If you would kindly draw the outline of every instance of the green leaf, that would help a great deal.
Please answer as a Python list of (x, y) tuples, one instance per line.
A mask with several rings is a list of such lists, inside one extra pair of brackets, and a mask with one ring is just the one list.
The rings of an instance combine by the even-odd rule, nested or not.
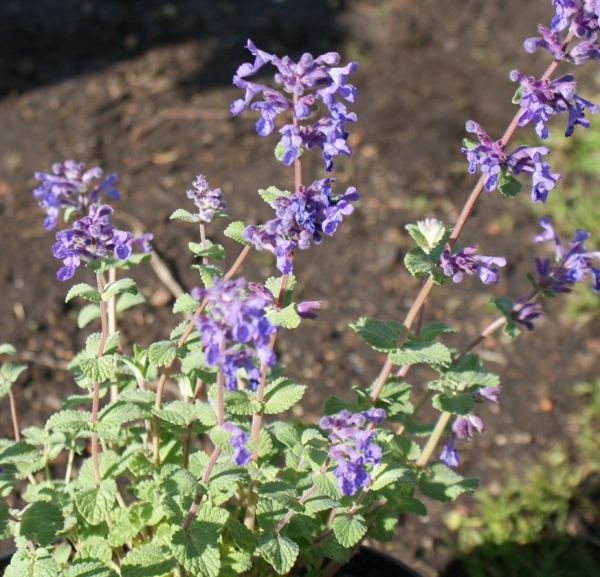
[(513, 104), (520, 104), (521, 98), (522, 98), (523, 86), (519, 86), (513, 96), (512, 101)]
[(7, 568), (4, 577), (58, 577), (58, 566), (47, 550), (41, 548), (36, 550), (33, 554), (28, 551), (17, 551), (13, 557), (10, 564)]
[(99, 488), (93, 487), (86, 488), (80, 491), (75, 494), (75, 504), (79, 512), (86, 521), (91, 525), (98, 525), (104, 521), (107, 515), (112, 509), (115, 502), (117, 491), (117, 487), (116, 482), (112, 479), (104, 479)]
[(112, 550), (110, 545), (104, 538), (98, 537), (94, 537), (91, 539), (83, 541), (80, 550), (75, 553), (73, 560), (74, 564), (84, 561), (101, 561), (106, 566), (110, 566), (112, 559)]
[(305, 509), (308, 513), (312, 514), (333, 509), (339, 506), (339, 501), (330, 498), (326, 496), (317, 496), (307, 500), (304, 505)]
[(393, 483), (414, 483), (416, 479), (413, 473), (408, 468), (392, 463), (389, 463), (382, 465), (378, 471), (376, 478), (372, 481), (371, 488), (373, 491), (377, 491)]
[(256, 396), (255, 392), (244, 390), (226, 391), (224, 400), (226, 408), (230, 413), (238, 415), (251, 415), (259, 412), (261, 408), (261, 404), (256, 400)]
[(420, 501), (414, 498), (405, 497), (400, 501), (401, 510), (408, 512), (413, 513), (420, 516), (427, 516), (428, 512), (424, 504)]
[(453, 329), (452, 329), (443, 323), (439, 322), (431, 322), (421, 328), (418, 336), (413, 335), (409, 335), (409, 339), (413, 341), (425, 342), (429, 342), (434, 340), (440, 333), (454, 334), (457, 332)]
[(252, 246), (252, 243), (246, 240), (242, 237), (242, 233), (246, 226), (244, 222), (240, 221), (234, 221), (228, 225), (228, 226), (223, 232), (224, 235), (246, 246)]
[[(86, 340), (86, 351), (89, 357), (94, 357), (98, 355), (99, 347), (102, 340), (102, 336), (101, 333), (92, 333)], [(117, 351), (119, 340), (119, 332), (109, 335), (104, 344), (103, 351), (103, 355), (113, 354)]]
[(176, 530), (172, 537), (170, 546), (173, 554), (178, 562), (195, 577), (218, 577), (220, 571), (221, 563), (218, 544), (216, 539), (195, 522), (190, 528), (188, 534), (180, 529)]
[(259, 539), (260, 548), (265, 558), (272, 566), (278, 574), (283, 575), (289, 572), (293, 566), (299, 554), (299, 547), (295, 542), (288, 538), (279, 534), (275, 536), (264, 532)]
[(141, 416), (141, 411), (137, 405), (120, 401), (116, 401), (105, 406), (100, 412), (98, 416), (98, 423), (102, 424), (105, 427), (119, 427), (125, 423), (139, 419)]
[(27, 369), (27, 366), (14, 361), (10, 361), (5, 363), (4, 363), (0, 369), (0, 382), (3, 380), (9, 383), (14, 383), (22, 372)]
[(447, 366), (451, 364), (452, 360), (451, 353), (449, 349), (441, 343), (435, 342), (430, 343), (428, 342), (422, 343), (408, 342), (401, 349), (397, 349), (393, 352), (389, 354), (390, 361), (397, 365), (410, 365), (420, 363), (433, 364)]
[(472, 495), (479, 486), (479, 480), (475, 478), (463, 478), (448, 467), (441, 463), (437, 462), (431, 464), (429, 468), (430, 474), (429, 476), (425, 470), (421, 473), (418, 483), (420, 491), (427, 497), (443, 502), (448, 502), (452, 501), (462, 494)]
[(91, 412), (87, 411), (63, 410), (51, 416), (46, 423), (45, 430), (70, 431), (76, 432), (81, 430), (88, 429), (91, 422)]
[(286, 411), (297, 403), (302, 398), (307, 386), (296, 384), (292, 380), (285, 378), (280, 378), (266, 386), (264, 397), (264, 405), (263, 412), (266, 414), (277, 414)]
[(117, 313), (122, 312), (140, 304), (147, 302), (145, 298), (141, 293), (134, 294), (127, 292), (123, 292), (118, 298), (116, 303), (116, 307)]
[(86, 326), (93, 320), (100, 318), (100, 307), (96, 304), (88, 304), (81, 309), (78, 314), (77, 320), (77, 324), (80, 329)]
[(443, 393), (434, 397), (432, 403), (435, 408), (443, 412), (454, 414), (464, 415), (469, 414), (474, 407), (475, 402), (471, 393), (464, 393), (458, 392), (456, 393)]
[(358, 412), (358, 407), (355, 402), (347, 401), (341, 399), (335, 396), (331, 396), (326, 400), (324, 404), (323, 411), (324, 415), (330, 416), (338, 413), (343, 410), (347, 410), (353, 413)]
[(187, 311), (192, 312), (199, 308), (200, 303), (194, 299), (189, 295), (189, 294), (185, 293), (177, 298), (173, 307), (173, 313), (177, 313)]
[(55, 504), (51, 502), (38, 501), (27, 506), (22, 515), (20, 531), (21, 535), (31, 535), (38, 544), (42, 546), (49, 546), (62, 530), (64, 526), (65, 520), (61, 508)]
[(176, 400), (166, 404), (160, 409), (152, 409), (152, 413), (162, 419), (174, 425), (183, 426), (189, 425), (196, 418), (196, 411), (193, 405), (185, 402)]
[(510, 198), (514, 198), (518, 194), (522, 188), (522, 184), (516, 179), (503, 167), (497, 175), (497, 187), (501, 194), (505, 196)]
[(225, 256), (225, 252), (223, 246), (217, 244), (213, 244), (211, 241), (207, 240), (205, 242), (206, 248), (203, 248), (201, 244), (196, 243), (192, 242), (188, 243), (188, 247), (195, 257), (206, 257), (211, 258), (218, 261), (222, 261)]
[(271, 207), (275, 208), (273, 204), (276, 199), (281, 197), (290, 198), (292, 194), (288, 191), (282, 191), (275, 187), (276, 186), (272, 186), (267, 189), (259, 189), (258, 193), (264, 201), (268, 203)]
[(419, 247), (410, 250), (406, 255), (404, 261), (406, 268), (413, 277), (418, 278), (431, 273), (435, 268), (435, 264), (427, 253)]
[(212, 286), (215, 278), (221, 278), (222, 274), (220, 270), (216, 267), (212, 265), (193, 265), (192, 268), (198, 269), (202, 281), (205, 287), (208, 288)]
[[(297, 282), (295, 275), (291, 272), (289, 273), (283, 303), (283, 307), (286, 307), (291, 304), (293, 292)], [(279, 296), (281, 288), (283, 277), (269, 277), (265, 282), (266, 287), (271, 293), (276, 300)]]
[(337, 485), (337, 480), (332, 473), (323, 473), (317, 472), (313, 474), (312, 480), (317, 487), (322, 493), (335, 500), (339, 500), (343, 496)]
[(348, 325), (361, 336), (369, 346), (378, 351), (388, 352), (396, 348), (397, 344), (402, 328), (402, 323), (395, 321), (384, 321), (374, 318), (367, 318), (363, 317), (358, 319), (355, 323)]
[(462, 146), (468, 151), (472, 150), (478, 146), (480, 144), (463, 137), (462, 142)]
[[(432, 261), (437, 264), (443, 252), (452, 233), (452, 230), (447, 230), (444, 234), (441, 239), (437, 244), (431, 251), (429, 255)], [(433, 272), (433, 280), (438, 284), (444, 284), (445, 276), (441, 270), (436, 267)], [(453, 253), (459, 250), (460, 246), (458, 242), (456, 242), (453, 248)]]
[(140, 545), (129, 552), (122, 561), (121, 568), (121, 577), (160, 577), (172, 571), (176, 567), (176, 562), (171, 553), (168, 547), (150, 543)]
[(188, 222), (192, 223), (196, 222), (193, 214), (186, 210), (182, 209), (177, 209), (171, 214), (170, 219), (179, 219)]
[(101, 297), (99, 293), (97, 288), (91, 286), (85, 283), (81, 283), (73, 286), (68, 292), (65, 298), (65, 303), (78, 296), (79, 296), (87, 300), (97, 303), (101, 301)]
[(100, 257), (102, 258), (97, 258), (89, 260), (85, 265), (88, 269), (96, 273), (103, 273), (107, 271), (110, 267), (108, 263), (110, 259), (106, 257)]
[(102, 300), (106, 302), (111, 299), (115, 295), (121, 293), (128, 293), (134, 295), (138, 293), (138, 289), (136, 283), (132, 279), (128, 278), (124, 278), (108, 283), (104, 288), (104, 290), (101, 296)]
[(164, 340), (152, 344), (149, 349), (148, 359), (151, 365), (155, 367), (162, 367), (174, 359), (177, 353), (176, 344), (169, 340)]
[(367, 532), (367, 527), (362, 516), (358, 515), (351, 517), (349, 517), (346, 513), (335, 516), (333, 523), (333, 528), (334, 534), (339, 543), (345, 547), (351, 547), (357, 544)]
[(113, 361), (112, 356), (104, 356), (99, 358), (96, 357), (79, 360), (79, 365), (84, 374), (93, 381), (102, 383), (111, 377), (113, 369)]
[(63, 571), (61, 577), (118, 577), (115, 572), (100, 561), (87, 561), (75, 564)]
[(266, 315), (266, 317), (273, 325), (280, 326), (287, 329), (293, 329), (300, 325), (301, 319), (296, 310), (296, 303), (292, 303), (280, 311), (276, 311), (275, 309), (270, 310)]
[(425, 253), (430, 254), (432, 251), (444, 237), (447, 231), (446, 227), (441, 222), (430, 219), (426, 221), (419, 221), (415, 224), (409, 224), (405, 225), (405, 228), (416, 243)]
[(198, 400), (196, 400), (195, 407), (196, 413), (200, 422), (205, 426), (215, 426), (217, 423), (217, 416), (214, 407), (208, 403)]
[(16, 350), (14, 346), (8, 343), (2, 343), (4, 344), (0, 344), (0, 354), (16, 355)]

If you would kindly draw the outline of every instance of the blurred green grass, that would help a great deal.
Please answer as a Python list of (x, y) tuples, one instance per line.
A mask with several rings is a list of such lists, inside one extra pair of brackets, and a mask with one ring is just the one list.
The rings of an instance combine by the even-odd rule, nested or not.
[(452, 511), (446, 515), (446, 525), (454, 532), (453, 543), (458, 559), (449, 567), (444, 576), (487, 577), (598, 577), (600, 571), (600, 379), (592, 383), (579, 383), (573, 392), (583, 398), (582, 412), (569, 418), (569, 430), (574, 440), (574, 447), (557, 447), (547, 451), (539, 464), (528, 469), (516, 478), (512, 478), (495, 497), (483, 491), (478, 494), (479, 514), (471, 516), (463, 516), (457, 511)]

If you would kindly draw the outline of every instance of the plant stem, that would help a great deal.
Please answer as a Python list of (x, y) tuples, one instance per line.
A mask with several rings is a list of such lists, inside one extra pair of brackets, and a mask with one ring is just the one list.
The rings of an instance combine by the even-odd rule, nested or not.
[(21, 438), (18, 422), (14, 395), (11, 389), (9, 387), (8, 392), (13, 429), (16, 442), (20, 442)]
[[(451, 250), (455, 244), (484, 188), (484, 182), (487, 175), (482, 174), (470, 194), (458, 218), (447, 243), (446, 249)], [(422, 288), (408, 312), (396, 347), (401, 348), (404, 344), (410, 328), (419, 310), (424, 303), (434, 285), (434, 281), (430, 277)], [(368, 398), (372, 404), (377, 399), (394, 365), (388, 358), (381, 370), (374, 387)], [(510, 141), (518, 125), (518, 121), (522, 113), (521, 107), (506, 130), (502, 138), (502, 142), (504, 146)], [(542, 76), (542, 80), (548, 79), (558, 66), (559, 61), (555, 60), (550, 65)], [(570, 31), (563, 45), (564, 50), (574, 36)]]
[[(113, 295), (108, 302), (108, 334), (111, 335), (117, 333), (117, 320), (116, 301), (117, 295)], [(110, 387), (110, 399), (112, 403), (117, 399), (119, 390), (117, 385), (113, 383)], [(117, 280), (117, 270), (114, 266), (109, 269), (109, 282), (113, 282)]]
[[(98, 436), (94, 426), (98, 416), (99, 402), (100, 382), (94, 382), (93, 396), (92, 415), (91, 420), (93, 428), (91, 436), (91, 443), (92, 461), (94, 470), (94, 474), (97, 488), (100, 488), (101, 480), (98, 458)], [(103, 357), (104, 348), (108, 335), (107, 308), (106, 302), (101, 299), (100, 304), (100, 314), (102, 329), (101, 337), (98, 349), (97, 358)], [(97, 273), (97, 280), (98, 290), (101, 296), (104, 289), (104, 285), (101, 274)]]
[(69, 452), (67, 466), (65, 474), (65, 485), (70, 481), (75, 451), (75, 438), (71, 439), (71, 444)]
[[(155, 404), (155, 408), (160, 409), (162, 404), (162, 397), (165, 384), (175, 359), (173, 359), (164, 366), (161, 375), (157, 388), (157, 394)], [(160, 463), (159, 448), (160, 421), (158, 417), (154, 416), (153, 421), (153, 438), (154, 466), (158, 467)], [(191, 333), (194, 327), (194, 317), (200, 315), (203, 311), (207, 304), (206, 298), (194, 313), (193, 317), (190, 321), (176, 345), (177, 349), (182, 346)], [(229, 280), (237, 271), (251, 250), (251, 246), (245, 246), (236, 260), (228, 272), (224, 275), (223, 280)]]
[[(192, 422), (187, 428), (187, 433), (184, 442), (183, 447), (183, 451), (182, 466), (187, 469), (189, 462), (189, 455), (191, 442), (192, 432)], [(200, 394), (202, 387), (203, 382), (198, 377), (196, 384), (192, 400), (192, 405), (197, 400)]]

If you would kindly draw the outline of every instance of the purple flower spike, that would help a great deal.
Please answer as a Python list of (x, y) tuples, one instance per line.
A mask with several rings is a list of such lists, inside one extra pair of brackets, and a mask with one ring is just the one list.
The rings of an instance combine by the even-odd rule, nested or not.
[(88, 260), (106, 256), (109, 251), (113, 251), (116, 257), (120, 259), (126, 259), (131, 253), (131, 243), (134, 236), (130, 233), (113, 228), (110, 219), (113, 214), (113, 209), (107, 205), (90, 205), (89, 214), (73, 224), (73, 229), (56, 232), (56, 242), (53, 246), (53, 253), (55, 257), (62, 260), (64, 265), (57, 273), (58, 280), (65, 281), (72, 277), (81, 262), (81, 258)]
[(231, 432), (230, 442), (230, 446), (234, 449), (233, 454), (233, 460), (237, 466), (241, 466), (246, 465), (250, 459), (250, 452), (244, 447), (248, 439), (248, 435), (241, 429), (235, 425), (229, 422), (227, 422), (222, 425), (222, 429), (227, 432)]
[(338, 479), (338, 486), (344, 495), (353, 495), (359, 487), (367, 485), (369, 481), (369, 475), (364, 465), (377, 465), (382, 457), (382, 448), (371, 441), (377, 432), (364, 428), (368, 421), (379, 423), (385, 418), (385, 411), (381, 409), (370, 409), (361, 413), (352, 414), (346, 410), (332, 416), (325, 416), (320, 419), (319, 426), (323, 429), (331, 431), (328, 437), (331, 443), (329, 451), (329, 456), (337, 461), (337, 466), (333, 473)]
[(554, 241), (555, 263), (552, 265), (549, 259), (541, 260), (537, 258), (535, 260), (539, 286), (545, 291), (553, 293), (564, 293), (571, 292), (575, 283), (583, 280), (587, 274), (592, 277), (593, 286), (592, 288), (595, 293), (600, 291), (600, 270), (592, 266), (593, 260), (600, 260), (600, 252), (587, 252), (583, 243), (590, 236), (589, 232), (579, 229), (575, 231), (574, 238), (565, 249), (547, 217), (543, 217), (538, 221), (545, 231), (534, 237), (534, 242)]
[(473, 256), (477, 250), (477, 246), (463, 248), (454, 255), (447, 249), (443, 251), (439, 265), (442, 269), (445, 275), (451, 277), (454, 282), (461, 282), (463, 273), (470, 275), (477, 273), (484, 284), (497, 283), (498, 279), (497, 269), (491, 267), (495, 265), (503, 267), (506, 263), (506, 259), (502, 257), (489, 257), (477, 255)]
[(569, 18), (580, 8), (579, 1), (581, 0), (551, 0), (556, 9), (556, 15), (552, 20), (551, 25), (554, 30), (561, 31), (565, 29), (569, 24)]
[(465, 416), (458, 416), (452, 426), (450, 437), (439, 458), (443, 462), (450, 467), (456, 467), (459, 463), (458, 453), (454, 447), (454, 443), (456, 438), (468, 441), (474, 436), (474, 432), (482, 433), (484, 430), (483, 422), (478, 417), (471, 415)]
[(257, 250), (269, 249), (277, 257), (277, 268), (286, 275), (292, 270), (290, 255), (297, 248), (303, 250), (308, 248), (312, 243), (317, 244), (321, 242), (323, 234), (332, 236), (344, 216), (351, 214), (355, 208), (349, 202), (359, 199), (355, 188), (349, 187), (344, 195), (337, 196), (331, 195), (331, 185), (335, 179), (324, 179), (313, 182), (306, 190), (302, 185), (294, 195), (277, 197), (272, 204), (276, 211), (276, 218), (269, 221), (260, 229), (253, 225), (246, 227), (243, 232), (243, 238), (253, 243)]
[(511, 313), (511, 317), (514, 322), (524, 325), (530, 331), (534, 330), (534, 325), (532, 321), (537, 318), (543, 316), (541, 305), (536, 302), (531, 302), (521, 305), (523, 299), (518, 299), (515, 303), (515, 307)]
[[(306, 119), (312, 114), (316, 101), (320, 99), (328, 109), (329, 115), (317, 121), (311, 126), (286, 125), (279, 131), (282, 135), (280, 142), (283, 152), (280, 158), (286, 167), (294, 162), (302, 148), (310, 149), (315, 146), (320, 146), (328, 172), (332, 169), (332, 157), (338, 154), (350, 155), (351, 151), (346, 142), (348, 134), (344, 129), (345, 121), (355, 122), (355, 113), (347, 113), (345, 106), (335, 100), (337, 95), (349, 102), (355, 102), (356, 90), (347, 80), (347, 76), (357, 68), (357, 63), (350, 63), (342, 67), (334, 67), (339, 61), (338, 53), (327, 53), (315, 58), (305, 52), (297, 63), (286, 56), (280, 58), (257, 49), (249, 40), (247, 47), (255, 57), (255, 62), (241, 65), (233, 79), (235, 85), (245, 90), (244, 98), (235, 100), (231, 106), (231, 113), (238, 116), (248, 105), (253, 110), (260, 111), (261, 117), (255, 124), (258, 135), (265, 136), (273, 132), (275, 116), (290, 109), (296, 121)], [(268, 61), (278, 69), (274, 79), (289, 96), (267, 86), (250, 82), (244, 79), (253, 74)], [(262, 94), (263, 100), (250, 104), (257, 94)]]
[(109, 174), (101, 181), (93, 185), (93, 181), (101, 178), (103, 173), (98, 166), (85, 171), (85, 163), (77, 163), (72, 160), (67, 160), (63, 163), (53, 163), (51, 174), (36, 172), (33, 176), (42, 183), (33, 190), (33, 195), (39, 199), (38, 205), (46, 211), (44, 226), (46, 230), (51, 230), (56, 226), (60, 210), (70, 208), (79, 211), (86, 211), (87, 207), (98, 202), (101, 192), (111, 199), (120, 200), (120, 195), (113, 185), (118, 179), (117, 174)]
[(575, 125), (579, 124), (585, 128), (589, 127), (589, 122), (584, 115), (584, 110), (589, 110), (593, 115), (599, 111), (597, 106), (577, 96), (575, 92), (576, 84), (573, 75), (567, 74), (555, 80), (536, 80), (532, 77), (527, 77), (517, 70), (513, 70), (510, 74), (511, 80), (521, 82), (520, 106), (523, 110), (518, 120), (519, 126), (524, 126), (533, 120), (536, 132), (540, 138), (546, 139), (549, 133), (546, 123), (553, 114), (569, 112), (565, 136), (571, 136)]
[(227, 205), (223, 198), (220, 188), (209, 190), (207, 181), (204, 175), (200, 174), (193, 183), (194, 190), (188, 190), (186, 193), (188, 198), (192, 200), (199, 210), (197, 214), (192, 215), (194, 222), (211, 222), (217, 212), (222, 212), (227, 209)]
[[(206, 298), (208, 302), (206, 314), (195, 317), (195, 323), (205, 350), (206, 365), (210, 367), (218, 367), (225, 377), (225, 385), (228, 390), (234, 390), (237, 386), (236, 371), (241, 368), (245, 369), (248, 379), (248, 388), (255, 389), (260, 375), (259, 369), (252, 361), (256, 358), (261, 363), (271, 367), (275, 362), (275, 356), (269, 344), (270, 336), (278, 330), (265, 318), (265, 308), (270, 302), (259, 296), (249, 296), (243, 301), (240, 295), (245, 284), (244, 278), (233, 281), (215, 280), (214, 285), (206, 289), (194, 288), (191, 293), (192, 297), (198, 300)], [(251, 343), (253, 347), (243, 346)]]
[(504, 145), (501, 139), (494, 143), (480, 125), (472, 121), (468, 121), (466, 125), (466, 131), (477, 134), (480, 144), (469, 148), (461, 148), (462, 152), (466, 154), (469, 165), (470, 174), (475, 174), (477, 165), (480, 165), (481, 172), (487, 175), (483, 186), (488, 192), (496, 189), (498, 182), (498, 173), (503, 169), (516, 176), (522, 173), (531, 174), (533, 182), (532, 193), (532, 202), (540, 201), (545, 202), (549, 190), (553, 189), (557, 180), (562, 176), (558, 173), (551, 173), (549, 164), (541, 161), (541, 156), (548, 154), (549, 150), (545, 147), (528, 147), (524, 145), (520, 146), (508, 155), (504, 154)]

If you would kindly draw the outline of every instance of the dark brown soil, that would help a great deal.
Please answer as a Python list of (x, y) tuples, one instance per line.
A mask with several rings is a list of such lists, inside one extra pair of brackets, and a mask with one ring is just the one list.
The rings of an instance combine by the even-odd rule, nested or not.
[[(243, 47), (248, 36), (264, 49), (292, 55), (339, 50), (344, 60), (357, 59), (358, 121), (352, 129), (353, 158), (336, 160), (337, 186), (354, 185), (362, 196), (357, 209), (333, 237), (295, 259), (300, 299), (324, 300), (318, 322), (278, 337), (277, 351), (289, 374), (310, 386), (302, 407), (308, 419), (317, 419), (323, 399), (332, 393), (349, 398), (351, 384), (367, 385), (376, 375), (382, 360), (346, 326), (361, 315), (401, 320), (420, 286), (403, 268), (402, 259), (412, 245), (403, 225), (428, 215), (452, 224), (473, 183), (459, 145), (468, 118), (481, 123), (492, 136), (499, 137), (517, 109), (510, 102), (515, 87), (507, 77), (512, 68), (539, 75), (549, 61), (543, 54), (526, 55), (521, 43), (553, 14), (548, 0), (370, 0), (346, 2), (333, 0), (175, 0), (168, 3), (156, 0), (6, 0), (0, 4), (0, 193), (1, 216), (0, 305), (1, 340), (14, 343), (31, 366), (15, 392), (22, 427), (42, 423), (49, 412), (59, 408), (62, 394), (78, 390), (63, 366), (96, 326), (77, 331), (75, 319), (79, 303), (63, 304), (68, 285), (86, 280), (85, 269), (65, 285), (54, 279), (59, 263), (52, 256), (53, 235), (42, 228), (42, 215), (31, 195), (34, 171), (49, 171), (52, 163), (71, 157), (119, 174), (122, 199), (118, 209), (123, 228), (138, 222), (155, 236), (155, 248), (185, 291), (199, 283), (186, 242), (198, 240), (196, 227), (169, 220), (170, 213), (188, 203), (185, 192), (198, 172), (223, 189), (233, 218), (257, 222), (270, 216), (255, 192), (270, 185), (289, 188), (293, 174), (273, 160), (274, 139), (256, 136), (251, 113), (232, 119), (227, 108), (240, 92), (229, 83), (238, 64), (249, 59)], [(560, 303), (543, 304), (549, 315), (537, 323), (537, 330), (514, 341), (496, 335), (480, 349), (489, 369), (500, 373), (503, 390), (501, 411), (482, 408), (487, 433), (461, 449), (460, 474), (482, 477), (482, 487), (497, 491), (508, 474), (517, 474), (553, 443), (570, 444), (565, 416), (577, 409), (570, 385), (597, 375), (600, 328), (596, 322), (576, 325), (560, 314)], [(497, 286), (488, 287), (471, 278), (435, 290), (427, 306), (427, 319), (444, 320), (459, 333), (446, 341), (455, 347), (468, 343), (494, 316), (486, 305), (492, 295), (521, 296), (529, 286), (523, 275), (532, 269), (532, 236), (538, 231), (525, 190), (522, 199), (510, 201), (495, 193), (483, 196), (464, 234), (463, 244), (480, 244), (483, 254), (504, 255), (509, 262)], [(450, 559), (441, 515), (447, 508), (432, 503), (428, 518), (405, 517), (390, 552), (428, 575), (436, 575)], [(166, 306), (172, 297), (148, 266), (132, 273), (150, 304), (131, 313), (121, 328), (126, 346), (165, 338), (176, 322)], [(243, 267), (242, 274), (254, 282), (276, 272), (271, 255), (256, 252)], [(305, 162), (305, 182), (325, 175), (317, 156)], [(429, 373), (415, 369), (406, 378), (422, 392)], [(2, 435), (12, 434), (7, 402), (0, 405)], [(225, 239), (230, 264), (239, 250)], [(456, 505), (466, 511), (473, 500), (461, 498)], [(208, 232), (220, 239), (220, 220)]]

